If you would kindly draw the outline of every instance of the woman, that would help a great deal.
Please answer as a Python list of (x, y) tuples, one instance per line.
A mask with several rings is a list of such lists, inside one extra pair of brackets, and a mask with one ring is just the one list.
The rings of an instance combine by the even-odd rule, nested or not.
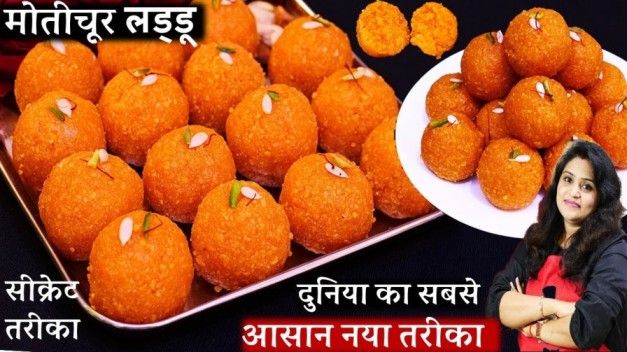
[(518, 341), (521, 351), (545, 350), (593, 349), (627, 351), (627, 315), (625, 307), (627, 298), (627, 236), (621, 229), (621, 219), (624, 209), (620, 202), (621, 183), (610, 159), (597, 144), (576, 140), (561, 158), (556, 168), (551, 186), (539, 206), (538, 223), (532, 224), (503, 271), (497, 274), (490, 289), (487, 305), (487, 315), (498, 318), (504, 326), (520, 330)]

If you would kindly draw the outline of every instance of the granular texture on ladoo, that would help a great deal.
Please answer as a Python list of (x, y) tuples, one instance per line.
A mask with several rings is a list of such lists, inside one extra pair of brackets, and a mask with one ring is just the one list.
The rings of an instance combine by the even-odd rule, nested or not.
[(316, 117), (307, 98), (297, 89), (281, 84), (276, 84), (259, 88), (247, 94), (241, 102), (233, 110), (226, 121), (226, 137), (233, 154), (238, 170), (241, 174), (263, 186), (272, 187), (280, 187), (286, 172), (293, 162), (302, 157), (316, 152), (318, 137)]
[(187, 98), (178, 82), (167, 74), (153, 71), (148, 68), (137, 68), (137, 69), (121, 71), (111, 80), (106, 85), (98, 105), (102, 118), (106, 134), (108, 148), (112, 153), (117, 155), (131, 165), (142, 166), (145, 162), (148, 149), (164, 134), (174, 129), (187, 125), (189, 114), (189, 107)]
[(244, 47), (248, 52), (255, 53), (259, 41), (259, 37), (254, 16), (248, 6), (241, 0), (197, 0), (198, 3), (204, 5), (204, 43), (216, 42), (220, 43), (227, 42), (232, 42)]
[(465, 115), (474, 120), (475, 116), (479, 110), (480, 106), (479, 102), (471, 95), (466, 87), (466, 83), (463, 79), (461, 73), (451, 73), (443, 76), (434, 82), (427, 93), (426, 100), (426, 109), (429, 119), (439, 119), (445, 117), (449, 114), (454, 113), (460, 113)]
[(371, 131), (386, 118), (396, 117), (399, 110), (398, 103), (393, 90), (382, 78), (371, 70), (366, 68), (349, 69), (343, 68), (326, 77), (313, 95), (312, 106), (317, 118), (319, 130), (320, 145), (326, 152), (337, 152), (356, 162), (360, 159), (362, 145)]
[(458, 182), (466, 179), (474, 175), (485, 144), (484, 136), (474, 124), (470, 118), (463, 114), (455, 113), (439, 119), (433, 120), (428, 124), (423, 134), (421, 142), (421, 157), (428, 169), (441, 178), (453, 182)]
[(156, 214), (138, 210), (116, 218), (100, 232), (93, 245), (88, 267), (89, 293), (89, 303), (98, 312), (110, 318), (124, 323), (139, 324), (156, 322), (180, 313), (183, 309), (190, 293), (194, 272), (192, 259), (187, 240), (182, 231), (169, 218)]
[(537, 75), (552, 77), (564, 68), (573, 54), (569, 33), (569, 29), (563, 17), (554, 10), (537, 7), (523, 11), (511, 20), (504, 37), (504, 46), (506, 55), (511, 66), (520, 76), (527, 77)]
[(190, 123), (208, 126), (224, 136), (225, 124), (231, 109), (235, 107), (243, 98), (245, 94), (264, 85), (264, 73), (260, 64), (254, 60), (252, 54), (239, 45), (229, 42), (210, 42), (197, 48), (186, 64), (183, 74), (182, 86), (189, 100), (190, 114)]
[(477, 176), (481, 190), (489, 202), (498, 208), (505, 210), (512, 210), (524, 208), (531, 203), (538, 193), (542, 185), (544, 177), (544, 171), (542, 159), (538, 152), (517, 140), (509, 138), (502, 138), (493, 141), (487, 146), (481, 157), (477, 171)]
[(516, 83), (517, 76), (507, 60), (503, 44), (503, 35), (501, 31), (496, 32), (490, 32), (482, 34), (472, 39), (465, 48), (461, 60), (461, 73), (465, 89), (474, 97), (487, 101), (505, 97), (511, 88)]
[(374, 221), (373, 213), (374, 209), (372, 189), (365, 175), (356, 165), (341, 155), (334, 153), (308, 155), (298, 160), (291, 166), (286, 175), (280, 197), (280, 201), (287, 214), (295, 241), (314, 253), (328, 253), (367, 237)]
[(591, 137), (600, 144), (608, 154), (616, 167), (622, 169), (627, 167), (627, 97), (610, 105), (607, 105), (596, 112), (593, 121), (591, 129)]
[(374, 203), (376, 208), (391, 217), (401, 219), (421, 216), (433, 210), (433, 206), (428, 202), (412, 184), (403, 170), (396, 150), (395, 137), (396, 118), (388, 118), (376, 127), (370, 134), (363, 145), (360, 167), (365, 173), (373, 188)]
[(413, 12), (411, 20), (411, 44), (420, 48), (425, 54), (435, 56), (438, 60), (443, 53), (451, 49), (455, 43), (458, 35), (457, 24), (457, 18), (452, 12), (440, 3), (434, 2), (426, 2)]
[(36, 191), (40, 191), (46, 178), (55, 164), (71, 154), (80, 151), (92, 151), (106, 146), (103, 125), (97, 109), (93, 103), (67, 91), (51, 91), (27, 106), (18, 119), (13, 135), (13, 163), (21, 179), (27, 186)]
[(98, 61), (102, 68), (105, 79), (109, 80), (123, 70), (131, 70), (140, 67), (146, 67), (156, 71), (167, 73), (177, 79), (181, 78), (182, 71), (185, 58), (185, 51), (183, 46), (177, 42), (167, 43), (160, 40), (105, 40), (98, 43)]
[(385, 1), (375, 1), (366, 6), (360, 13), (357, 21), (356, 28), (357, 39), (360, 46), (368, 55), (375, 57), (384, 57), (396, 55), (404, 49), (409, 42), (409, 29), (407, 21), (398, 7)]
[(143, 208), (144, 200), (144, 189), (142, 181), (137, 173), (118, 157), (106, 153), (102, 148), (93, 152), (76, 152), (55, 165), (44, 184), (38, 203), (39, 213), (46, 229), (46, 236), (65, 258), (72, 260), (87, 260), (94, 240), (102, 229), (118, 216)]
[(101, 69), (95, 56), (90, 49), (78, 42), (66, 40), (52, 40), (40, 42), (32, 48), (24, 58), (19, 67), (16, 75), (14, 91), (16, 102), (21, 112), (27, 105), (35, 101), (48, 92), (55, 90), (66, 90), (94, 103), (97, 102), (103, 89), (103, 77)]
[(280, 271), (289, 255), (291, 235), (288, 219), (282, 207), (273, 199), (272, 195), (254, 182), (233, 180), (220, 185), (207, 194), (200, 205), (192, 230), (191, 242), (196, 270), (200, 276), (217, 287), (233, 290), (252, 284)]
[(593, 118), (593, 111), (585, 96), (575, 90), (567, 91), (567, 103), (569, 115), (568, 122), (565, 135), (579, 133), (589, 134)]
[(563, 69), (554, 77), (567, 88), (580, 89), (587, 87), (593, 84), (601, 70), (603, 59), (603, 54), (601, 46), (592, 36), (582, 29), (574, 27), (569, 29), (569, 34), (573, 50), (573, 54)]
[(282, 34), (272, 48), (268, 64), (268, 71), (269, 77), (273, 83), (283, 83), (295, 87), (309, 97), (317, 88), (324, 78), (341, 68), (352, 65), (352, 53), (348, 36), (340, 29), (330, 22), (319, 17), (307, 17), (296, 18), (286, 26)]
[(146, 162), (143, 169), (143, 175), (148, 203), (153, 209), (175, 221), (185, 223), (192, 223), (194, 219), (199, 204), (207, 193), (220, 184), (235, 178), (235, 164), (230, 150), (223, 138), (211, 129), (203, 126), (192, 125), (173, 130), (161, 137), (148, 151)]
[(542, 76), (532, 76), (520, 80), (512, 89), (505, 100), (506, 122), (510, 135), (535, 148), (547, 148), (558, 142), (565, 132), (567, 127), (569, 115), (567, 95), (560, 83), (552, 79)]
[(505, 117), (506, 112), (504, 108), (504, 101), (500, 100), (494, 100), (483, 105), (483, 106), (478, 113), (475, 122), (477, 127), (483, 134), (487, 145), (492, 140), (509, 136), (509, 132), (507, 128)]
[(594, 82), (588, 87), (584, 89), (582, 93), (586, 96), (592, 108), (595, 113), (605, 106), (617, 102), (627, 95), (627, 82), (623, 73), (614, 65), (604, 61), (601, 66), (601, 71)]

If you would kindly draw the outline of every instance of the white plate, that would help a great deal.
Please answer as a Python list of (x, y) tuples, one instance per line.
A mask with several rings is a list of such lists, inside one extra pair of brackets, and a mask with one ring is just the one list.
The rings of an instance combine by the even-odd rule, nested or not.
[[(490, 204), (483, 194), (475, 177), (464, 182), (456, 183), (443, 180), (434, 175), (425, 165), (421, 157), (421, 141), (424, 130), (429, 121), (426, 113), (425, 104), (426, 94), (433, 83), (442, 76), (449, 73), (461, 72), (460, 63), (463, 52), (460, 51), (444, 60), (430, 70), (415, 84), (406, 97), (401, 107), (396, 128), (396, 144), (401, 163), (406, 173), (413, 184), (432, 204), (451, 217), (465, 224), (483, 231), (514, 238), (522, 238), (527, 228), (536, 221), (537, 211), (542, 194), (538, 195), (530, 205), (525, 208), (514, 211), (503, 211)], [(604, 60), (616, 66), (627, 76), (627, 62), (614, 54), (604, 51)], [(623, 185), (627, 185), (627, 169), (617, 171)], [(627, 192), (624, 186), (621, 198), (622, 204), (627, 206)]]

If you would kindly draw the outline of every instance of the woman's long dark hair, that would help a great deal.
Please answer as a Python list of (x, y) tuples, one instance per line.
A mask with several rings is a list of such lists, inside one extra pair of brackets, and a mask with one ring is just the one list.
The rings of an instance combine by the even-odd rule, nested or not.
[(563, 251), (562, 266), (564, 277), (572, 281), (587, 284), (591, 261), (591, 256), (599, 245), (606, 239), (621, 231), (621, 219), (624, 209), (620, 201), (621, 184), (615, 169), (610, 159), (602, 148), (596, 144), (584, 141), (576, 140), (570, 145), (560, 159), (556, 167), (552, 182), (539, 206), (537, 222), (528, 229), (525, 237), (528, 253), (527, 266), (530, 276), (535, 278), (546, 259), (550, 254), (555, 252), (564, 233), (564, 220), (557, 207), (556, 195), (558, 182), (567, 163), (576, 157), (590, 161), (593, 169), (595, 186), (597, 191), (597, 207), (582, 223), (580, 228), (573, 234), (568, 247)]

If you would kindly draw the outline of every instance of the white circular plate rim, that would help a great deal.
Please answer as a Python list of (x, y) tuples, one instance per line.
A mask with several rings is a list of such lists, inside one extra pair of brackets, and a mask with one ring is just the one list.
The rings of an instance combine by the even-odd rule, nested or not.
[[(527, 228), (536, 221), (538, 205), (542, 197), (542, 193), (538, 194), (531, 204), (521, 210), (507, 211), (499, 209), (490, 204), (482, 193), (475, 177), (463, 182), (455, 183), (438, 178), (427, 168), (420, 157), (421, 153), (421, 139), (428, 120), (425, 108), (425, 100), (427, 92), (433, 83), (444, 74), (461, 72), (460, 64), (463, 50), (452, 55), (436, 65), (420, 78), (408, 93), (400, 109), (395, 132), (397, 152), (403, 168), (412, 183), (421, 193), (424, 197), (445, 214), (467, 225), (486, 232), (507, 237), (522, 238)], [(627, 77), (627, 61), (609, 52), (603, 50), (604, 61), (617, 66)], [(622, 184), (627, 184), (627, 169), (617, 171)], [(624, 186), (621, 195), (621, 202), (627, 206), (627, 193)]]

